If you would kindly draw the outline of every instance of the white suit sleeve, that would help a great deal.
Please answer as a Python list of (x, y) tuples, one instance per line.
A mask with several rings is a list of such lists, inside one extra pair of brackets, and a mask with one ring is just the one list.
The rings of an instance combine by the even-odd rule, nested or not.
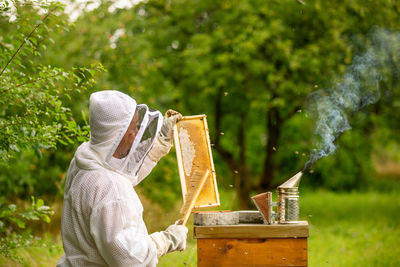
[(156, 166), (157, 162), (155, 162), (152, 160), (151, 160), (149, 156), (146, 156), (140, 169), (139, 170), (138, 175), (138, 179), (137, 184), (141, 182), (144, 178), (148, 176), (154, 167)]
[(109, 266), (156, 266), (158, 261), (157, 258), (157, 249), (154, 243), (148, 235), (138, 232), (139, 225), (136, 225), (138, 213), (132, 211), (132, 204), (130, 200), (119, 200), (110, 202), (95, 208), (92, 212), (90, 219), (90, 225), (91, 233), (97, 248)]

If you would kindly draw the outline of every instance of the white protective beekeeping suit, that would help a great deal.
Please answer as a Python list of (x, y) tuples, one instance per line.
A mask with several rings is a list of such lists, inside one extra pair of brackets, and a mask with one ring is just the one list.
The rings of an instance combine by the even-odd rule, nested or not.
[[(170, 226), (166, 231), (158, 232), (148, 235), (147, 230), (142, 217), (143, 207), (133, 187), (145, 178), (156, 164), (158, 160), (170, 150), (172, 142), (164, 142), (162, 138), (163, 118), (159, 111), (151, 110), (145, 105), (137, 105), (134, 99), (118, 91), (99, 91), (90, 96), (90, 118), (91, 134), (90, 141), (82, 144), (77, 150), (69, 166), (65, 187), (62, 221), (62, 230), (63, 244), (65, 253), (56, 266), (156, 266), (159, 257), (170, 251), (185, 249), (187, 229), (174, 225)], [(137, 120), (136, 136), (128, 153), (125, 157), (120, 159), (112, 157), (133, 119)]]

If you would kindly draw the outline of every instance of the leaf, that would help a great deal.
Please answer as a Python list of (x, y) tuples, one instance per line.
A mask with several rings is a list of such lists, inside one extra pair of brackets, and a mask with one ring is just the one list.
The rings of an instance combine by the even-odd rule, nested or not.
[(36, 214), (28, 214), (30, 215), (26, 216), (26, 219), (31, 220), (35, 220), (36, 221), (40, 219)]
[(20, 151), (17, 146), (18, 145), (12, 144), (10, 144), (9, 147), (11, 150), (18, 152), (20, 152)]
[(68, 144), (68, 143), (64, 141), (64, 140), (60, 138), (61, 139), (56, 140), (59, 142), (63, 145), (67, 146)]
[(29, 42), (31, 42), (35, 47), (37, 44), (37, 40), (36, 39), (31, 37), (30, 39), (29, 37)]
[(44, 206), (40, 206), (38, 209), (39, 212), (46, 212), (51, 211), (51, 208), (48, 206), (42, 205)]
[(39, 159), (42, 159), (43, 156), (41, 151), (38, 146), (34, 146), (34, 150), (36, 155)]
[(12, 213), (13, 212), (8, 209), (4, 209), (6, 210), (2, 210), (0, 214), (0, 218), (4, 218), (8, 216), (8, 215)]
[(16, 205), (15, 204), (12, 204), (8, 205), (8, 207), (9, 211), (13, 212), (16, 211)]
[(47, 222), (45, 223), (50, 223), (51, 221), (50, 217), (47, 215), (43, 215), (45, 216), (42, 216), (43, 221)]
[(44, 205), (44, 201), (42, 199), (38, 199), (35, 205), (35, 209), (37, 210)]
[(25, 223), (20, 219), (15, 217), (11, 217), (8, 219), (16, 223), (19, 228), (24, 229), (25, 227)]

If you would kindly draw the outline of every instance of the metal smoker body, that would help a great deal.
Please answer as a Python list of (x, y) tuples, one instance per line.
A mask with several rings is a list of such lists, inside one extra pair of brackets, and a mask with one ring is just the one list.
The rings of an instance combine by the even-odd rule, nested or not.
[[(252, 198), (256, 206), (263, 216), (265, 224), (272, 224), (277, 222), (282, 224), (289, 223), (299, 223), (299, 194), (298, 187), (301, 177), (303, 173), (299, 172), (294, 176), (278, 187), (278, 202), (273, 202), (272, 196), (272, 192), (267, 192), (257, 195)], [(274, 210), (276, 206), (276, 211)]]

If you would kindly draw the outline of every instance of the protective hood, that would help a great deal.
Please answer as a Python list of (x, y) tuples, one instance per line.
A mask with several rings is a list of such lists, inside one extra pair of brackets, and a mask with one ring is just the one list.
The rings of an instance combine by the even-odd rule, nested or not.
[[(131, 180), (132, 184), (138, 184), (137, 175), (149, 150), (150, 150), (161, 127), (163, 118), (159, 111), (150, 109), (144, 104), (137, 105), (135, 100), (127, 95), (118, 91), (108, 90), (94, 93), (90, 96), (90, 124), (91, 132), (90, 141), (81, 145), (75, 154), (76, 163), (79, 168), (89, 170), (103, 167), (115, 171)], [(130, 140), (131, 145), (129, 151), (125, 157), (119, 159), (112, 156), (115, 152), (129, 127), (134, 127), (136, 130), (136, 135), (133, 140)]]

